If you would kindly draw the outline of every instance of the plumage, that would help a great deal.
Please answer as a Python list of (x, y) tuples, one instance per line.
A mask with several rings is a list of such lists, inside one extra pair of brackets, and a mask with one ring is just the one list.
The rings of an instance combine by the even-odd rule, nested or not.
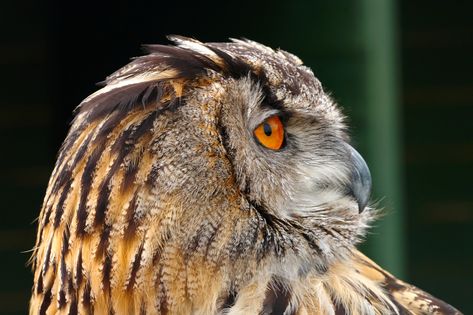
[[(52, 173), (39, 219), (37, 240), (33, 256), (34, 281), (29, 314), (395, 314), (461, 314), (453, 307), (395, 278), (355, 249), (376, 214), (376, 210), (365, 207), (370, 186), (369, 172), (360, 155), (350, 146), (343, 115), (310, 70), (294, 55), (247, 40), (234, 40), (229, 43), (204, 43), (175, 35), (175, 46), (152, 45), (147, 47), (149, 54), (138, 58), (106, 79), (104, 87), (85, 99), (79, 106)], [(252, 132), (270, 117), (278, 117), (284, 127), (284, 141), (281, 147), (267, 148)], [(269, 137), (272, 131), (265, 126), (264, 134)]]

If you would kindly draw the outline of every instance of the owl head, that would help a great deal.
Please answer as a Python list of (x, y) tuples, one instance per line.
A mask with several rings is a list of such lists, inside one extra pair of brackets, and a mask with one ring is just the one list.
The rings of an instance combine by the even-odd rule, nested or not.
[(76, 110), (76, 115), (59, 155), (49, 183), (39, 219), (37, 240), (33, 255), (34, 283), (29, 313), (110, 314), (251, 314), (314, 313), (398, 314), (403, 312), (459, 314), (456, 310), (418, 289), (394, 278), (354, 249), (376, 212), (367, 206), (371, 185), (370, 173), (362, 157), (350, 144), (343, 115), (311, 71), (294, 55), (247, 40), (234, 40), (229, 43), (203, 43), (192, 39), (173, 36), (174, 46), (155, 45), (147, 47), (149, 54), (138, 58), (106, 79), (105, 86), (84, 100)]
[[(371, 179), (366, 163), (349, 142), (343, 115), (311, 71), (296, 56), (246, 40), (234, 40), (229, 43), (205, 43), (173, 35), (174, 46), (155, 45), (146, 47), (150, 54), (134, 59), (130, 64), (108, 77), (104, 87), (84, 100), (80, 105), (53, 172), (40, 219), (39, 239), (64, 239), (49, 246), (84, 246), (85, 240), (91, 239), (91, 255), (103, 260), (102, 269), (111, 268), (114, 256), (139, 255), (141, 266), (151, 265), (166, 242), (174, 243), (183, 257), (203, 256), (210, 265), (249, 259), (257, 264), (266, 259), (296, 259), (294, 273), (316, 266), (323, 269), (330, 261), (343, 258), (363, 234), (373, 214), (365, 209), (369, 198)], [(48, 253), (48, 242), (38, 250)]]

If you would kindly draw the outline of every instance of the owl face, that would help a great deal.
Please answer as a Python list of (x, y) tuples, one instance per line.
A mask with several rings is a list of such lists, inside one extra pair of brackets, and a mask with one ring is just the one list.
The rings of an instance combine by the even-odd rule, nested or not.
[[(254, 69), (259, 69), (252, 74), (238, 79), (223, 79), (221, 83), (224, 91), (219, 127), (221, 131), (222, 139), (235, 173), (239, 189), (249, 201), (280, 219), (299, 222), (308, 229), (316, 229), (320, 226), (331, 227), (336, 224), (343, 239), (352, 242), (361, 234), (372, 213), (363, 211), (368, 201), (371, 185), (370, 174), (365, 162), (358, 152), (349, 145), (343, 115), (308, 68), (304, 67), (296, 57), (280, 51), (275, 52), (255, 43), (237, 42), (233, 44), (215, 44), (215, 46), (234, 54), (238, 53), (241, 58)], [(283, 131), (282, 142), (275, 148), (271, 146), (272, 142), (268, 141), (268, 134), (274, 138), (278, 136), (274, 128), (274, 118), (278, 120)], [(258, 58), (253, 55), (257, 50)], [(262, 134), (258, 129), (265, 129)]]

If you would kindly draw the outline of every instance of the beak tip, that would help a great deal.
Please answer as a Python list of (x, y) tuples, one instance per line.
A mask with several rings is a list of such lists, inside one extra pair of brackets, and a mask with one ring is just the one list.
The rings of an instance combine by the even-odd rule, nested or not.
[(359, 213), (360, 215), (365, 209), (367, 205), (368, 201), (369, 200), (363, 201), (358, 200), (358, 202), (357, 200)]
[(371, 192), (371, 187), (372, 183), (371, 176), (369, 169), (366, 163), (362, 157), (355, 149), (350, 146), (352, 159), (354, 167), (353, 172), (353, 176), (351, 184), (351, 189), (352, 193), (358, 204), (359, 213), (362, 213), (365, 209), (369, 201)]

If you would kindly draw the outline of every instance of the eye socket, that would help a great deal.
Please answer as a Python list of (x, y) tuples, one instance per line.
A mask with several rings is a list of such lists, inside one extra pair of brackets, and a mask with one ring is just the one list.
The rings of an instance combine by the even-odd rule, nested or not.
[(275, 115), (268, 118), (262, 123), (256, 127), (254, 131), (254, 135), (260, 144), (266, 148), (273, 150), (278, 150), (282, 147), (284, 140), (284, 127), (279, 117)]

